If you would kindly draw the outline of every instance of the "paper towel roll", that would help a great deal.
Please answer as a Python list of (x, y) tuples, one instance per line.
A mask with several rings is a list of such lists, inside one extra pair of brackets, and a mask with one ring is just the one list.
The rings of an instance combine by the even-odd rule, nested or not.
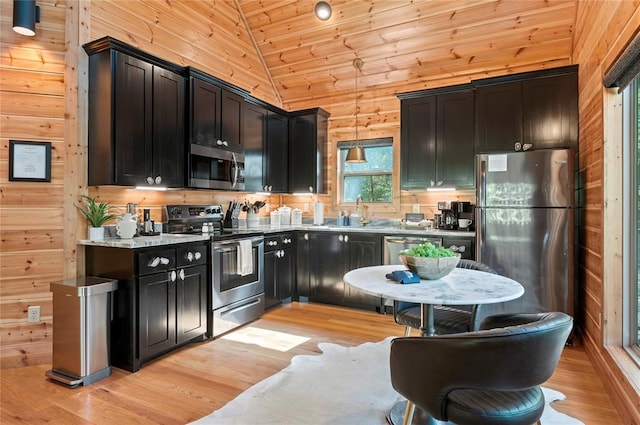
[(314, 225), (322, 225), (324, 222), (324, 207), (323, 203), (319, 202), (314, 203)]

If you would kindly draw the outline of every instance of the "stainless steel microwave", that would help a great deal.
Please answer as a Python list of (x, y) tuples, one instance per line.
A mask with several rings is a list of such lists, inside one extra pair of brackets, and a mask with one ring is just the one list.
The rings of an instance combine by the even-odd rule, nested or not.
[(235, 152), (191, 143), (189, 157), (189, 187), (196, 188), (202, 188), (224, 190), (234, 190), (243, 191), (245, 188), (244, 173), (244, 153)]

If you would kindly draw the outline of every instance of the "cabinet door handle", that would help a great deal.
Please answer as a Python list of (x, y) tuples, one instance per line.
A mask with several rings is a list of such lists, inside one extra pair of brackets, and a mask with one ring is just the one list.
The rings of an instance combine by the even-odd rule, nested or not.
[(313, 187), (311, 186), (309, 186), (309, 192), (313, 192)]
[(307, 233), (304, 234), (304, 239), (308, 241), (309, 239), (309, 237)]
[(450, 250), (454, 252), (458, 252), (460, 253), (465, 252), (465, 246), (459, 246), (453, 245), (449, 247)]
[(170, 272), (169, 277), (171, 282), (175, 282), (176, 280), (176, 271), (174, 270)]
[(195, 259), (195, 260), (199, 260), (202, 256), (202, 254), (201, 253), (197, 251), (197, 253), (196, 251), (194, 255)]
[(194, 258), (194, 254), (193, 253), (189, 251), (186, 255), (186, 257), (187, 261), (192, 262)]
[(169, 264), (170, 260), (168, 258), (164, 257), (160, 257), (160, 263), (164, 265), (165, 265)]
[(178, 273), (178, 275), (180, 278), (180, 279), (184, 281), (185, 277), (185, 274), (184, 269), (180, 269)]
[(345, 235), (344, 238), (344, 242), (347, 243), (349, 238), (348, 235)]
[(222, 140), (217, 140), (216, 143), (218, 146), (222, 146), (223, 144)]
[(155, 184), (161, 184), (162, 180), (162, 177), (161, 176), (157, 176), (155, 179)]
[(153, 268), (157, 267), (160, 263), (160, 258), (158, 257), (154, 257), (148, 264), (148, 266)]
[(146, 180), (149, 185), (153, 185), (154, 181), (154, 179), (150, 176), (148, 176)]
[(344, 239), (343, 235), (339, 235), (338, 238), (338, 239), (341, 243)]
[(288, 244), (292, 243), (292, 240), (288, 238), (285, 238), (283, 241), (284, 244)]
[(224, 142), (223, 140), (223, 145), (226, 147), (230, 144), (225, 140)]

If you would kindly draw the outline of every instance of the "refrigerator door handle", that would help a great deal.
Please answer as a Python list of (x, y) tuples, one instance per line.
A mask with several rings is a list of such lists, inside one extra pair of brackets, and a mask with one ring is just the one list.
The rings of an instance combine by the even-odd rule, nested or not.
[(486, 168), (487, 164), (486, 160), (480, 160), (478, 166), (478, 184), (477, 203), (481, 206), (486, 206)]

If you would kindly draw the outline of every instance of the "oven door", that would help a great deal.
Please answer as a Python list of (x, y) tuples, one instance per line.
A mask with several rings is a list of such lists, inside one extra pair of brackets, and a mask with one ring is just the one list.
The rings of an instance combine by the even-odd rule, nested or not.
[[(263, 236), (246, 238), (214, 241), (212, 247), (212, 309), (214, 310), (253, 296), (264, 293), (264, 283), (263, 279), (264, 269), (264, 247)], [(240, 240), (251, 240), (252, 265), (251, 270), (245, 270), (244, 273), (239, 269), (238, 258), (240, 254)]]

